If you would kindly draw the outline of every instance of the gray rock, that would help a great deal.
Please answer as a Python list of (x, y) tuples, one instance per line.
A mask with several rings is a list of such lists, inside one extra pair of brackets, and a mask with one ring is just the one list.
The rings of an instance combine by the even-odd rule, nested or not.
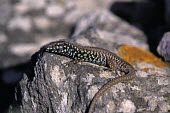
[[(20, 102), (19, 111), (26, 113), (44, 113), (48, 112), (61, 113), (71, 113), (75, 112), (84, 113), (89, 105), (94, 95), (105, 83), (114, 78), (115, 74), (112, 72), (101, 67), (87, 63), (79, 64), (75, 64), (65, 57), (48, 53), (44, 53), (43, 57), (36, 62), (34, 69), (35, 76), (30, 75), (32, 74), (25, 73), (23, 78), (19, 85), (19, 90), (16, 90), (19, 95), (16, 95), (17, 99), (15, 100)], [(170, 68), (162, 69), (159, 74), (155, 71), (143, 72), (137, 69), (137, 77), (131, 82), (118, 83), (107, 91), (98, 101), (95, 107), (94, 113), (105, 112), (105, 113), (120, 112), (168, 112), (170, 109), (170, 103), (168, 99), (170, 85), (168, 81), (170, 80), (170, 76), (167, 76), (170, 71)], [(149, 77), (151, 74), (156, 76), (154, 77)], [(33, 68), (29, 67), (30, 72)], [(161, 68), (157, 68), (158, 70)], [(156, 68), (155, 66), (152, 67)]]
[(14, 44), (9, 47), (9, 51), (15, 55), (18, 56), (24, 56), (28, 55), (31, 56), (37, 49), (37, 48), (36, 44), (32, 44), (31, 42), (31, 44), (25, 43), (20, 43), (22, 44), (16, 43), (18, 44)]
[[(109, 43), (108, 44), (111, 48), (106, 47), (108, 48), (106, 49), (112, 50), (113, 48), (114, 47), (109, 45), (114, 45), (115, 43), (119, 45), (122, 44), (131, 45), (139, 47), (143, 49), (148, 50), (148, 46), (147, 44), (145, 35), (139, 30), (131, 26), (127, 23), (123, 21), (119, 18), (108, 11), (106, 10), (98, 10), (96, 11), (95, 11), (83, 16), (83, 18), (78, 21), (74, 32), (73, 37), (78, 40), (80, 40), (84, 37), (78, 36), (80, 35), (84, 32), (89, 32), (89, 33), (85, 33), (90, 35), (90, 34), (89, 27), (90, 28), (94, 29), (95, 32), (91, 33), (93, 35), (95, 34), (95, 36), (91, 36), (88, 39), (88, 36), (86, 36), (86, 40), (87, 38), (93, 47), (93, 44), (97, 45), (95, 46), (104, 47), (100, 45), (106, 45), (105, 47), (108, 45), (105, 43)], [(100, 42), (92, 41), (95, 40), (96, 40)], [(85, 36), (84, 33), (83, 36)], [(102, 42), (103, 44), (101, 44)]]
[(64, 9), (65, 8), (61, 6), (56, 4), (51, 4), (46, 6), (45, 14), (49, 17), (50, 17), (54, 18), (63, 16), (65, 11)]
[[(24, 77), (19, 84), (16, 90), (16, 103), (20, 102), (19, 106), (18, 111), (23, 112), (33, 112), (44, 113), (48, 112), (61, 113), (67, 113), (77, 112), (84, 113), (87, 109), (93, 97), (98, 90), (107, 82), (114, 78), (116, 75), (115, 73), (100, 66), (92, 65), (89, 63), (78, 64), (74, 64), (70, 59), (63, 56), (48, 53), (44, 53), (44, 55), (37, 60), (39, 61), (33, 61), (32, 59), (32, 64), (29, 68), (30, 73), (24, 73)], [(99, 98), (96, 106), (94, 112), (104, 112), (108, 113), (117, 112), (167, 112), (170, 110), (170, 103), (168, 99), (169, 91), (169, 76), (170, 70), (168, 67), (164, 68), (160, 68), (150, 64), (143, 62), (144, 63), (136, 62), (136, 67), (137, 71), (136, 73), (137, 77), (131, 82), (118, 83), (107, 91), (101, 98)], [(71, 42), (75, 41), (78, 42), (83, 45), (83, 44), (97, 46), (110, 49), (117, 44), (107, 40), (107, 42), (101, 41), (97, 32), (96, 28), (91, 28), (86, 31), (79, 33), (80, 34), (72, 38)], [(142, 71), (145, 67), (149, 71)], [(10, 110), (12, 112), (13, 108), (12, 106)], [(150, 76), (154, 75), (154, 77)]]
[(14, 17), (9, 21), (8, 26), (7, 26), (9, 30), (13, 30), (17, 29), (22, 30), (20, 31), (30, 32), (32, 28), (32, 22), (30, 17), (21, 16), (17, 16), (15, 17)]
[(67, 5), (65, 5), (67, 10), (66, 13), (65, 17), (64, 19), (65, 23), (72, 24), (76, 24), (79, 19), (85, 15), (91, 12), (94, 12), (96, 10), (107, 10), (111, 7), (109, 6), (116, 0), (106, 0), (102, 1), (94, 0), (93, 1), (89, 0), (81, 1), (83, 0), (77, 0), (73, 1), (69, 1), (65, 3)]
[[(3, 2), (2, 1), (0, 2), (0, 11), (2, 12), (0, 13), (0, 25), (6, 25), (7, 22), (9, 21), (10, 18), (12, 16), (12, 8), (11, 5), (8, 2)], [(2, 3), (1, 3), (2, 2)]]
[(163, 56), (166, 61), (170, 61), (170, 32), (166, 32), (168, 33), (165, 33), (159, 44), (157, 48), (157, 52), (162, 56)]
[(16, 3), (13, 7), (15, 13), (20, 15), (25, 14), (31, 10), (29, 6), (26, 4), (24, 4), (20, 2), (21, 3)]
[(33, 18), (33, 22), (35, 26), (35, 28), (42, 30), (45, 30), (51, 27), (52, 26), (52, 22), (49, 20), (51, 19), (49, 19), (45, 16), (40, 16)]
[(71, 24), (71, 25), (74, 24), (72, 25), (76, 24), (76, 22), (85, 14), (80, 12), (82, 11), (73, 9), (70, 11), (69, 12), (66, 16), (65, 14), (64, 21), (64, 23)]
[(0, 44), (3, 43), (7, 42), (8, 41), (8, 37), (2, 32), (0, 32)]
[(46, 4), (46, 0), (21, 0), (21, 3), (24, 4), (25, 4), (31, 8), (29, 9), (34, 9), (38, 10), (44, 8)]

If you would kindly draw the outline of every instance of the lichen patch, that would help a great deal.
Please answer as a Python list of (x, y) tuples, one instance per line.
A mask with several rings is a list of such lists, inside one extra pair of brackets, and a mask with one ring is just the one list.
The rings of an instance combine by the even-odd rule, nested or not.
[(118, 53), (123, 59), (132, 64), (137, 63), (144, 62), (152, 64), (158, 67), (168, 67), (168, 65), (159, 58), (152, 54), (151, 52), (147, 51), (144, 50), (133, 46), (125, 45), (123, 45), (118, 48)]

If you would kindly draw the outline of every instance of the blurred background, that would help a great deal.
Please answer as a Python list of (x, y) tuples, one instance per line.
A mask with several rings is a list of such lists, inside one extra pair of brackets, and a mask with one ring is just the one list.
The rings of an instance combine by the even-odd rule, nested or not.
[[(0, 81), (1, 101), (0, 103), (1, 111), (4, 112), (8, 109), (9, 105), (14, 97), (13, 94), (14, 90), (13, 87), (15, 83), (21, 79), (23, 68), (30, 59), (32, 54), (39, 50), (40, 47), (45, 44), (54, 40), (64, 39), (68, 39), (72, 37), (75, 32), (76, 26), (82, 18), (86, 17), (90, 13), (96, 10), (106, 10), (115, 16), (116, 16), (142, 32), (143, 32), (146, 37), (147, 43), (150, 51), (154, 54), (160, 57), (157, 52), (157, 47), (164, 33), (168, 31), (170, 27), (170, 0), (92, 0), (29, 0), (0, 0), (0, 65)], [(6, 77), (6, 75), (17, 75), (10, 78)]]

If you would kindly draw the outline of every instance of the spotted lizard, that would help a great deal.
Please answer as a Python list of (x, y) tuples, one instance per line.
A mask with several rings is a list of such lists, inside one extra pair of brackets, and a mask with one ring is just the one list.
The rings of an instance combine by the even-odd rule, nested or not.
[(96, 93), (91, 102), (88, 109), (88, 113), (92, 113), (94, 109), (97, 102), (98, 98), (104, 94), (109, 88), (118, 83), (121, 82), (132, 80), (136, 76), (135, 72), (136, 72), (132, 65), (131, 65), (127, 62), (115, 54), (107, 50), (101, 48), (85, 46), (82, 46), (75, 44), (70, 43), (66, 41), (54, 41), (44, 46), (40, 49), (41, 53), (46, 52), (52, 53), (67, 57), (73, 59), (73, 61), (78, 62), (88, 62), (96, 64), (100, 66), (103, 66), (108, 68), (116, 72), (118, 72), (120, 73), (118, 77), (115, 78), (108, 82), (100, 88), (98, 92)]

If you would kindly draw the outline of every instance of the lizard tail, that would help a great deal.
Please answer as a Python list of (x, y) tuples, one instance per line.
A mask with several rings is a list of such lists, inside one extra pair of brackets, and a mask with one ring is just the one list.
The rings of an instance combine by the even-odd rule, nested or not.
[(108, 82), (103, 86), (101, 87), (97, 93), (96, 93), (91, 102), (88, 110), (88, 113), (92, 113), (96, 103), (99, 97), (106, 91), (114, 85), (120, 82), (131, 80), (135, 77), (135, 71), (132, 71), (132, 72), (122, 76), (115, 78)]

